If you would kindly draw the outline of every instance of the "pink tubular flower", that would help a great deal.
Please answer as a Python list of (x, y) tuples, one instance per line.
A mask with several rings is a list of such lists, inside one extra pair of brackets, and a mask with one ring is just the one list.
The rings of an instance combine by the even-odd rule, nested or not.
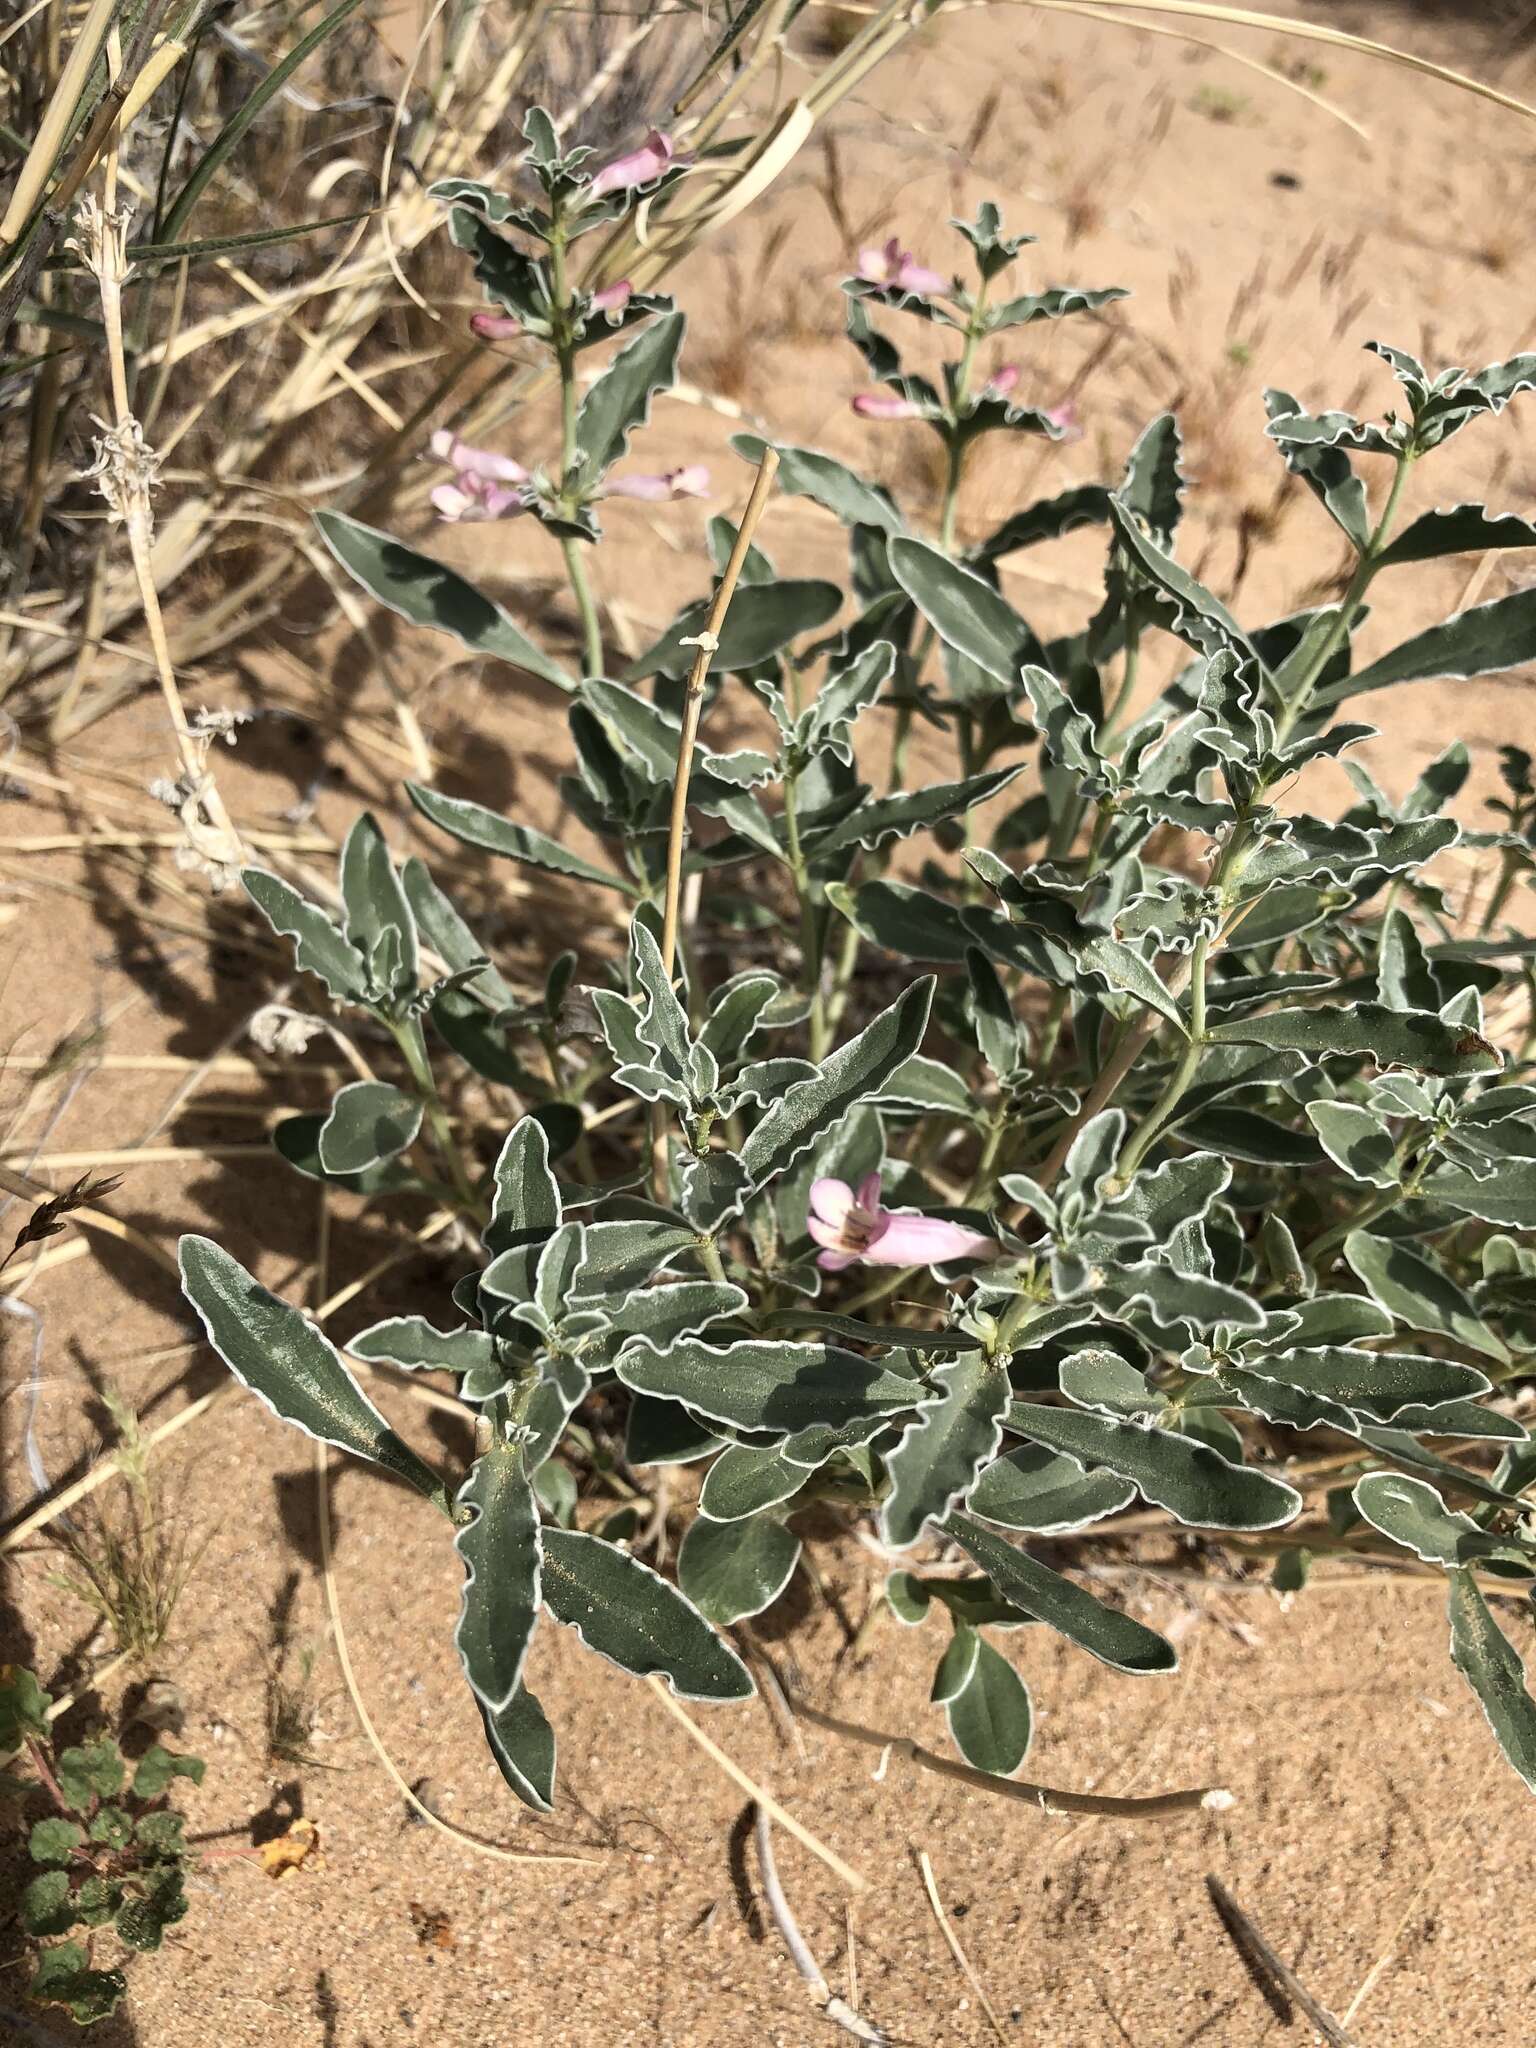
[(865, 392), (855, 395), (851, 401), (852, 410), (862, 418), (889, 421), (926, 417), (925, 410), (919, 403), (895, 395), (876, 392)]
[(591, 310), (605, 313), (620, 312), (626, 307), (631, 296), (633, 287), (629, 279), (622, 279), (593, 293), (591, 299)]
[(987, 380), (981, 395), (992, 398), (1005, 398), (1012, 394), (1018, 383), (1021, 374), (1019, 365), (1015, 363), (1006, 363), (999, 366)]
[(824, 1270), (837, 1271), (859, 1262), (906, 1268), (995, 1256), (995, 1241), (956, 1223), (907, 1211), (885, 1209), (880, 1203), (881, 1175), (873, 1172), (854, 1190), (846, 1182), (824, 1177), (812, 1183), (807, 1229), (822, 1249), (817, 1262)]
[(943, 275), (919, 263), (911, 253), (902, 249), (897, 238), (893, 237), (882, 247), (867, 247), (859, 251), (858, 275), (868, 282), (905, 291), (919, 296), (948, 291), (949, 281)]
[(1066, 400), (1054, 407), (1045, 409), (1044, 416), (1061, 430), (1065, 439), (1082, 439), (1085, 430), (1081, 427), (1076, 406), (1071, 400)]
[(435, 487), (430, 498), (441, 517), (449, 521), (497, 519), (517, 515), (526, 509), (525, 486), (530, 473), (513, 459), (463, 442), (447, 431), (434, 432), (430, 444), (431, 454), (454, 468), (454, 481)]
[(663, 501), (689, 497), (704, 497), (708, 495), (710, 477), (708, 469), (701, 465), (689, 465), (661, 474), (636, 474), (611, 478), (605, 486), (606, 494), (650, 501)]
[(513, 316), (494, 314), (482, 311), (472, 315), (469, 323), (471, 331), (477, 338), (488, 341), (514, 339), (524, 331), (521, 322)]
[(595, 174), (589, 188), (589, 197), (596, 199), (616, 191), (620, 191), (651, 183), (673, 164), (680, 161), (670, 136), (660, 130), (652, 129), (637, 149), (610, 162)]

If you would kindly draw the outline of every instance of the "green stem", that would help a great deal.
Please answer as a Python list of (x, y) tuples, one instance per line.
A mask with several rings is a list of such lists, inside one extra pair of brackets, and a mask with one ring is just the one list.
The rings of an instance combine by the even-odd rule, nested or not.
[(420, 1024), (414, 1017), (388, 1024), (424, 1106), (425, 1117), (437, 1151), (447, 1169), (454, 1194), (467, 1216), (484, 1220), (485, 1210), (466, 1172), (453, 1133), (451, 1123), (431, 1069)]
[[(566, 268), (564, 230), (557, 220), (550, 239), (553, 341), (560, 383), (562, 437), (561, 446), (561, 494), (568, 510), (578, 456), (575, 351)], [(582, 627), (584, 669), (589, 676), (602, 676), (604, 663), (599, 616), (580, 551), (581, 543), (573, 536), (562, 536), (561, 545), (568, 577)]]
[(798, 813), (798, 767), (790, 767), (784, 779), (784, 817), (788, 860), (799, 907), (802, 960), (802, 985), (811, 1002), (810, 1031), (810, 1058), (817, 1063), (825, 1056), (830, 1039), (823, 991), (816, 915), (811, 882), (800, 836)]

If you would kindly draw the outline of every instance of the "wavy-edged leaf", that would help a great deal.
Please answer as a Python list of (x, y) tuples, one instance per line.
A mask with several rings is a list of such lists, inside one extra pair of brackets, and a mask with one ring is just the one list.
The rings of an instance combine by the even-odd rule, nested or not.
[(921, 1383), (856, 1354), (821, 1345), (748, 1340), (717, 1347), (690, 1339), (661, 1354), (642, 1345), (620, 1355), (615, 1368), (622, 1382), (636, 1391), (679, 1401), (696, 1413), (737, 1428), (791, 1435), (818, 1424), (833, 1429), (867, 1420), (894, 1417), (931, 1397)]
[[(1343, 445), (1313, 444), (1287, 437), (1278, 441), (1288, 469), (1307, 484), (1359, 552), (1364, 553), (1372, 533), (1367, 495)], [(1275, 387), (1264, 392), (1264, 405), (1271, 422), (1302, 416), (1299, 402), (1290, 394)]]
[(988, 566), (1018, 549), (1065, 535), (1083, 525), (1108, 521), (1110, 492), (1101, 485), (1076, 486), (1013, 514), (967, 555), (968, 562)]
[(381, 603), (410, 622), (447, 633), (475, 652), (496, 656), (563, 689), (574, 690), (576, 682), (521, 629), (511, 615), (448, 566), (392, 537), (337, 511), (318, 511), (312, 516), (328, 549), (350, 576)]
[(690, 1700), (717, 1701), (751, 1698), (756, 1690), (750, 1675), (734, 1651), (721, 1640), (689, 1601), (648, 1566), (600, 1538), (575, 1530), (545, 1529), (542, 1590), (545, 1604), (558, 1621), (576, 1630), (586, 1646), (636, 1676), (664, 1675), (675, 1695)]
[(556, 1749), (555, 1735), (536, 1698), (521, 1685), (509, 1702), (494, 1716), (482, 1706), (482, 1719), (490, 1751), (506, 1783), (534, 1811), (549, 1812), (553, 1804)]
[(1091, 1594), (964, 1514), (951, 1514), (945, 1528), (989, 1578), (999, 1597), (1048, 1625), (1113, 1668), (1138, 1675), (1177, 1669), (1177, 1653), (1165, 1638), (1119, 1610), (1106, 1606)]
[(466, 1571), (455, 1643), (467, 1680), (485, 1712), (493, 1717), (508, 1709), (517, 1691), (540, 1607), (540, 1520), (521, 1447), (496, 1441), (477, 1460), (455, 1498), (456, 1517), (471, 1511), (473, 1517), (458, 1528), (453, 1542)]
[(1459, 1569), (1451, 1572), (1448, 1607), (1451, 1630), (1451, 1659), (1476, 1696), (1506, 1758), (1531, 1790), (1536, 1791), (1536, 1705), (1527, 1689), (1523, 1659), (1495, 1621), (1469, 1569)]
[(714, 1460), (704, 1478), (698, 1501), (699, 1514), (714, 1522), (735, 1522), (786, 1502), (806, 1484), (809, 1474), (807, 1467), (785, 1458), (779, 1449), (763, 1449), (746, 1445), (727, 1445)]
[(1319, 689), (1313, 702), (1320, 709), (1387, 685), (1428, 679), (1461, 680), (1518, 667), (1536, 658), (1536, 589), (1531, 587), (1455, 615), (1413, 638), (1352, 675)]
[(1296, 1051), (1314, 1060), (1336, 1055), (1368, 1056), (1378, 1067), (1403, 1066), (1438, 1075), (1458, 1077), (1491, 1071), (1503, 1065), (1499, 1052), (1475, 1030), (1433, 1016), (1394, 1011), (1377, 1004), (1363, 1003), (1349, 1007), (1320, 1005), (1309, 1009), (1284, 1009), (1255, 1016), (1223, 1020), (1210, 1028), (1211, 1041), (1223, 1044), (1242, 1043)]
[(240, 877), (248, 895), (279, 934), (294, 939), (296, 966), (319, 977), (336, 1001), (360, 1001), (368, 985), (366, 964), (358, 951), (329, 918), (278, 876), (261, 869), (245, 868)]
[(904, 536), (892, 540), (887, 551), (892, 574), (947, 646), (954, 648), (1008, 690), (1018, 689), (1024, 664), (1043, 662), (1043, 650), (1034, 632), (1005, 599), (981, 576), (957, 563), (927, 542)]
[(966, 1504), (970, 1514), (1007, 1528), (1043, 1535), (1067, 1535), (1123, 1509), (1137, 1496), (1133, 1481), (1106, 1470), (1087, 1471), (1077, 1460), (1033, 1443), (1018, 1444), (979, 1473)]
[(885, 1462), (891, 1485), (880, 1514), (883, 1541), (892, 1549), (904, 1549), (919, 1540), (927, 1520), (942, 1521), (953, 1506), (965, 1500), (981, 1467), (995, 1454), (1001, 1438), (1001, 1424), (1012, 1393), (1003, 1364), (979, 1352), (967, 1352), (934, 1368), (931, 1378), (939, 1395), (908, 1424), (899, 1443), (886, 1453)]
[(346, 1350), (359, 1359), (387, 1362), (403, 1370), (446, 1370), (464, 1373), (487, 1365), (493, 1357), (494, 1341), (486, 1331), (469, 1325), (443, 1333), (420, 1315), (383, 1318), (347, 1341)]
[[(825, 581), (782, 578), (770, 583), (739, 585), (719, 632), (719, 647), (709, 654), (709, 673), (724, 673), (754, 669), (792, 641), (826, 624), (842, 606), (843, 594), (838, 585)], [(683, 643), (706, 629), (713, 600), (708, 598), (688, 608), (645, 653), (629, 665), (623, 680), (633, 682), (658, 674), (677, 680), (687, 673), (698, 650)]]
[(1512, 514), (1492, 515), (1481, 503), (1465, 503), (1449, 509), (1429, 511), (1419, 516), (1377, 557), (1377, 567), (1435, 559), (1455, 553), (1521, 549), (1536, 546), (1536, 524)]
[[(372, 965), (375, 979), (401, 989), (415, 989), (418, 972), (418, 945), (415, 918), (377, 821), (366, 811), (358, 815), (343, 841), (340, 860), (340, 883), (346, 915), (345, 934), (349, 943)], [(382, 969), (387, 960), (392, 971), (387, 977)]]
[(1327, 1155), (1352, 1179), (1382, 1189), (1398, 1186), (1401, 1176), (1395, 1137), (1384, 1117), (1368, 1107), (1343, 1101), (1319, 1100), (1306, 1104), (1306, 1112)]
[(892, 536), (903, 531), (903, 520), (892, 498), (882, 486), (868, 482), (837, 459), (811, 449), (780, 443), (771, 444), (755, 434), (744, 433), (731, 436), (732, 451), (757, 466), (767, 446), (774, 445), (780, 459), (775, 481), (780, 492), (810, 498), (850, 527), (858, 525), (876, 528)]
[(1261, 1530), (1283, 1526), (1300, 1512), (1301, 1494), (1283, 1481), (1249, 1467), (1236, 1465), (1206, 1446), (1170, 1431), (1133, 1424), (1093, 1412), (1014, 1402), (1007, 1417), (1007, 1429), (1089, 1465), (1102, 1467), (1133, 1482), (1146, 1499), (1190, 1526)]
[(962, 1758), (974, 1768), (1006, 1779), (1025, 1761), (1032, 1735), (1031, 1695), (1010, 1662), (978, 1635), (978, 1652), (966, 1686), (947, 1702), (946, 1714), (951, 1737)]
[(740, 1157), (751, 1186), (757, 1189), (788, 1168), (805, 1149), (890, 1078), (919, 1048), (927, 1023), (934, 985), (931, 976), (915, 983), (858, 1034), (827, 1057), (816, 1077), (794, 1085), (768, 1110), (741, 1146)]
[(1486, 1532), (1468, 1515), (1448, 1509), (1439, 1492), (1426, 1481), (1398, 1473), (1378, 1472), (1365, 1475), (1355, 1486), (1352, 1497), (1359, 1512), (1374, 1528), (1424, 1561), (1451, 1568), (1473, 1565), (1484, 1559), (1504, 1559), (1525, 1570), (1536, 1569), (1536, 1557)]
[(1374, 1421), (1390, 1422), (1402, 1408), (1423, 1406), (1432, 1408), (1443, 1403), (1471, 1398), (1490, 1391), (1486, 1377), (1474, 1368), (1427, 1356), (1371, 1351), (1346, 1345), (1244, 1355), (1244, 1370), (1343, 1406)]
[(1110, 517), (1117, 537), (1127, 554), (1162, 596), (1170, 631), (1205, 654), (1228, 650), (1250, 669), (1260, 667), (1259, 658), (1246, 633), (1219, 599), (1166, 552), (1143, 528), (1131, 508), (1119, 497), (1111, 498)]
[(378, 1465), (402, 1479), (447, 1511), (446, 1491), (436, 1474), (398, 1437), (362, 1391), (328, 1338), (299, 1311), (268, 1292), (232, 1257), (206, 1237), (189, 1234), (181, 1238), (178, 1251), (182, 1290), (199, 1315), (211, 1345), (232, 1373), (278, 1416), (319, 1440)]
[(423, 785), (406, 782), (406, 792), (418, 812), (462, 843), (526, 864), (632, 894), (631, 884), (624, 878), (574, 854), (543, 833), (515, 823), (471, 800), (450, 797)]
[(707, 1619), (724, 1627), (763, 1612), (780, 1596), (793, 1573), (801, 1551), (801, 1540), (770, 1514), (758, 1514), (751, 1517), (726, 1521), (695, 1518), (688, 1528), (678, 1554), (679, 1587)]
[(1020, 763), (951, 783), (937, 783), (865, 802), (823, 836), (812, 837), (806, 849), (809, 859), (818, 862), (856, 846), (871, 850), (894, 838), (905, 837), (954, 817), (963, 816), (993, 798), (1023, 770)]
[(1374, 1236), (1358, 1229), (1347, 1236), (1343, 1248), (1346, 1261), (1381, 1307), (1409, 1328), (1444, 1336), (1502, 1364), (1509, 1361), (1509, 1349), (1479, 1316), (1468, 1296), (1427, 1249), (1400, 1240)]
[(653, 394), (675, 384), (677, 358), (686, 324), (685, 314), (673, 311), (652, 322), (618, 352), (585, 393), (576, 416), (575, 439), (593, 480), (601, 477), (626, 450), (630, 434), (647, 419)]

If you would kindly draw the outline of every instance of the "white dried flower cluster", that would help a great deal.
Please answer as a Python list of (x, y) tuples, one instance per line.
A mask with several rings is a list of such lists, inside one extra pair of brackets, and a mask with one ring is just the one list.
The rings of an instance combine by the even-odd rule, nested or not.
[(250, 1021), (249, 1036), (262, 1051), (275, 1056), (297, 1056), (304, 1052), (311, 1040), (327, 1028), (322, 1020), (274, 1002), (257, 1011)]
[(228, 831), (209, 822), (205, 810), (205, 798), (213, 789), (212, 776), (205, 773), (173, 779), (162, 777), (153, 779), (148, 786), (149, 794), (177, 815), (185, 836), (172, 855), (177, 869), (205, 876), (216, 895), (237, 882), (242, 862), (241, 850)]
[(94, 443), (94, 460), (78, 474), (81, 480), (95, 480), (114, 522), (148, 521), (151, 496), (158, 483), (160, 456), (146, 443), (140, 423), (130, 416), (114, 427), (92, 416), (100, 431)]

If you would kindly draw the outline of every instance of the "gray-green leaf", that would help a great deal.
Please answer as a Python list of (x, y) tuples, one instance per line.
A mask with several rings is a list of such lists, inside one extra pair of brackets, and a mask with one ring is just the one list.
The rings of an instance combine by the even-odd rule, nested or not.
[(544, 1531), (543, 1597), (555, 1619), (575, 1629), (588, 1647), (636, 1676), (662, 1674), (678, 1697), (713, 1701), (751, 1698), (755, 1690), (751, 1676), (733, 1650), (715, 1634), (694, 1606), (654, 1571), (614, 1545), (586, 1533), (549, 1528)]

